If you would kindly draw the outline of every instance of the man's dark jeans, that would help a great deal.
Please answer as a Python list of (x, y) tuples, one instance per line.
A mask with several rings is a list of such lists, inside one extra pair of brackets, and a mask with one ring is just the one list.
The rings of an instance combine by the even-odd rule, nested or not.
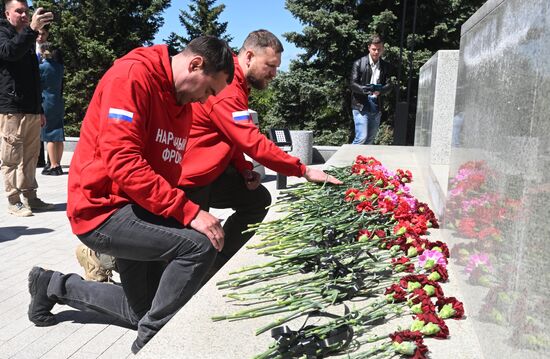
[(255, 233), (250, 232), (242, 234), (242, 232), (248, 229), (248, 225), (261, 222), (265, 217), (268, 211), (267, 207), (271, 204), (271, 196), (268, 190), (262, 184), (255, 190), (247, 189), (243, 178), (234, 167), (230, 166), (211, 184), (203, 187), (185, 188), (184, 189), (188, 198), (200, 205), (201, 209), (207, 211), (211, 208), (216, 208), (221, 209), (230, 208), (235, 211), (225, 222), (223, 226), (225, 235), (224, 240), (224, 246), (221, 252), (217, 255), (213, 270), (216, 271), (223, 266)]
[(90, 309), (115, 317), (138, 328), (138, 336), (132, 348), (134, 352), (142, 348), (175, 314), (195, 294), (216, 256), (216, 251), (207, 237), (198, 232), (183, 226), (177, 221), (154, 215), (134, 204), (129, 204), (117, 211), (99, 227), (78, 238), (89, 248), (115, 257), (121, 280), (121, 286), (84, 280), (77, 274), (63, 274), (55, 271), (48, 287), (48, 296), (62, 304), (66, 304), (81, 310)]

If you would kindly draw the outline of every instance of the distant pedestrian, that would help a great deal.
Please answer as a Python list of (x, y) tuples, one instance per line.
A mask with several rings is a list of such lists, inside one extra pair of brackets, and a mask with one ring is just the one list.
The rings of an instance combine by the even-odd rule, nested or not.
[(49, 35), (49, 31), (47, 27), (45, 27), (38, 31), (38, 35), (36, 41), (36, 48), (35, 46), (36, 55), (40, 64), (41, 60), (42, 62), (42, 56), (40, 46), (48, 42)]
[(42, 92), (42, 105), (47, 121), (41, 132), (41, 141), (46, 142), (49, 161), (49, 165), (41, 172), (45, 175), (62, 175), (63, 171), (61, 165), (64, 143), (64, 104), (62, 90), (64, 70), (63, 63), (63, 58), (60, 49), (52, 49), (50, 43), (45, 43), (41, 45), (41, 55), (43, 60), (39, 66)]
[(371, 39), (368, 46), (369, 54), (355, 61), (352, 68), (350, 83), (352, 94), (351, 104), (355, 128), (355, 136), (352, 144), (373, 144), (379, 129), (383, 106), (382, 96), (391, 92), (393, 88), (390, 78), (392, 71), (392, 66), (381, 58), (384, 51), (384, 40), (378, 35), (374, 35)]
[(5, 19), (0, 19), (0, 134), (2, 138), (0, 151), (2, 163), (1, 168), (8, 199), (8, 213), (21, 217), (33, 216), (32, 210), (40, 210), (51, 209), (53, 205), (44, 202), (37, 197), (36, 191), (38, 186), (35, 178), (38, 154), (40, 147), (40, 127), (46, 123), (41, 104), (40, 78), (37, 57), (35, 51), (35, 43), (39, 31), (53, 20), (53, 14), (40, 8), (36, 10), (31, 19), (28, 14), (29, 9), (26, 1), (14, 0), (5, 2)]

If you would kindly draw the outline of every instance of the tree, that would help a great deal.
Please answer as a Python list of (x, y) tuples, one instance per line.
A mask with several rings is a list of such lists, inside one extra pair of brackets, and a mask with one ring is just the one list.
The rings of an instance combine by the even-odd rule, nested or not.
[[(292, 61), (288, 72), (280, 74), (273, 82), (273, 101), (265, 118), (268, 124), (275, 123), (292, 128), (313, 130), (316, 144), (338, 144), (349, 143), (353, 122), (351, 115), (348, 81), (352, 63), (367, 52), (368, 40), (373, 33), (380, 33), (386, 40), (385, 59), (397, 66), (399, 62), (399, 41), (403, 0), (286, 0), (286, 8), (305, 25), (301, 33), (293, 32), (284, 34), (286, 39), (305, 51), (297, 59)], [(460, 25), (483, 4), (485, 0), (419, 0), (418, 13), (422, 21), (417, 21), (416, 27), (415, 50), (412, 56), (412, 70), (411, 103), (416, 102), (416, 90), (419, 67), (439, 49), (458, 49), (460, 39)], [(408, 34), (407, 45), (411, 45), (412, 37), (411, 32), (414, 1), (409, 0), (407, 6), (408, 17), (405, 26)], [(407, 49), (404, 54), (404, 65), (400, 86), (405, 91), (408, 73), (406, 60), (409, 53)], [(390, 117), (384, 121), (392, 122), (395, 99), (390, 96), (386, 102)], [(414, 107), (411, 112), (414, 121)]]
[(212, 35), (224, 40), (229, 43), (233, 38), (226, 34), (228, 22), (219, 22), (218, 18), (225, 8), (224, 4), (213, 6), (216, 0), (192, 0), (188, 6), (190, 12), (180, 10), (179, 19), (186, 31), (187, 37), (181, 36), (173, 32), (169, 36), (169, 38), (164, 40), (169, 47), (171, 54), (175, 54), (180, 51), (187, 44), (193, 39), (202, 35)]
[(121, 1), (105, 0), (86, 1), (60, 0), (34, 1), (34, 7), (43, 7), (54, 13), (55, 21), (51, 26), (50, 39), (54, 45), (63, 51), (65, 63), (64, 92), (65, 106), (65, 128), (68, 135), (78, 135), (81, 123), (98, 81), (104, 73), (112, 64), (115, 59), (140, 46), (152, 44), (155, 34), (163, 24), (161, 13), (169, 6), (170, 0), (125, 0)]

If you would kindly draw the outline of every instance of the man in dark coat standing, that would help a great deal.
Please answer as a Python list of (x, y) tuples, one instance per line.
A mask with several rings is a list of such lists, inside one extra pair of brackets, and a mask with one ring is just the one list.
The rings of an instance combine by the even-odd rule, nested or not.
[(372, 144), (374, 141), (378, 132), (383, 108), (382, 96), (391, 92), (393, 86), (390, 80), (392, 69), (391, 65), (381, 58), (384, 51), (384, 43), (382, 38), (378, 35), (374, 35), (371, 39), (368, 46), (369, 54), (355, 61), (352, 68), (350, 83), (350, 87), (352, 92), (352, 99), (351, 104), (355, 127), (355, 136), (352, 144)]
[(41, 97), (40, 80), (37, 57), (35, 51), (35, 43), (39, 31), (53, 20), (53, 14), (39, 7), (30, 19), (27, 1), (8, 0), (5, 4), (5, 19), (0, 19), (0, 104), (1, 168), (8, 199), (8, 212), (13, 215), (21, 217), (27, 217), (32, 215), (32, 210), (40, 210), (51, 209), (53, 205), (45, 203), (37, 197), (36, 190), (38, 186), (35, 178), (38, 154), (40, 147), (40, 127), (44, 125), (45, 119), (41, 106)]

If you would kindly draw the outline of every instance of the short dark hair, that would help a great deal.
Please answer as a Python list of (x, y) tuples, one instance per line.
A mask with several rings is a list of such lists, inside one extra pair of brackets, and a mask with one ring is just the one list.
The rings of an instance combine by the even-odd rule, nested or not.
[(372, 35), (370, 39), (368, 44), (369, 46), (375, 44), (384, 44), (384, 40), (381, 35), (375, 34), (373, 35)]
[(6, 8), (7, 5), (13, 1), (15, 1), (21, 3), (25, 3), (30, 10), (30, 8), (27, 1), (25, 0), (5, 0), (1, 3), (3, 4), (1, 11), (2, 11), (1, 18), (6, 18), (5, 14)]
[(280, 41), (274, 34), (267, 30), (263, 29), (259, 29), (250, 33), (244, 41), (243, 45), (239, 51), (241, 52), (251, 48), (257, 48), (255, 49), (264, 48), (271, 48), (277, 53), (282, 53), (284, 50), (282, 43)]
[[(13, 1), (15, 1), (13, 0), (4, 0), (4, 6), (12, 2)], [(14, 0), (16, 1), (22, 3), (26, 3), (28, 6), (28, 2), (27, 0)]]
[(225, 41), (212, 36), (208, 36), (204, 35), (193, 39), (182, 52), (195, 54), (203, 57), (204, 61), (204, 74), (210, 74), (222, 71), (228, 74), (228, 78), (227, 83), (229, 84), (233, 81), (234, 73), (234, 67), (233, 54), (231, 49)]

